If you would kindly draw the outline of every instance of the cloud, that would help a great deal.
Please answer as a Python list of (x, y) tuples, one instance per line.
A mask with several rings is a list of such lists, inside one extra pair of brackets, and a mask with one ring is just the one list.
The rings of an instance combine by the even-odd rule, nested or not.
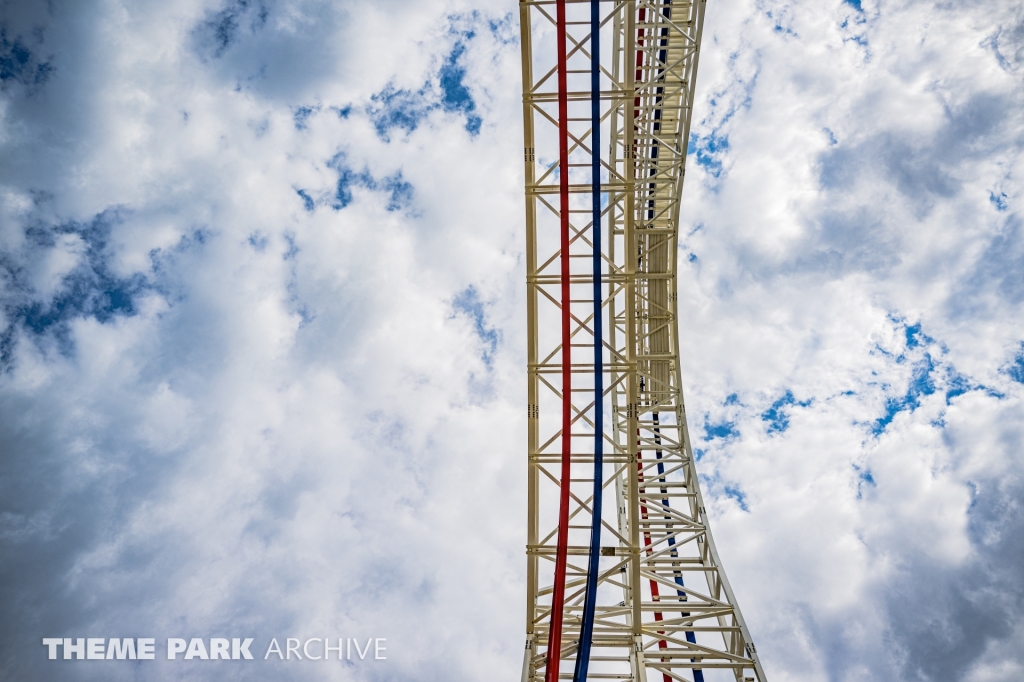
[[(168, 3), (7, 3), (0, 12), (0, 390), (0, 678), (128, 680), (142, 670), (115, 662), (50, 665), (39, 642), (43, 636), (254, 636), (261, 654), (271, 636), (388, 637), (387, 666), (214, 665), (187, 670), (192, 679), (426, 680), (515, 679), (521, 664), (525, 482), (520, 60), (514, 14), (468, 2), (187, 2)], [(701, 476), (722, 557), (771, 679), (1017, 680), (1024, 666), (1021, 592), (1022, 314), (1020, 201), (1024, 16), (1004, 2), (959, 6), (866, 2), (709, 4), (683, 206), (679, 305), (684, 383)], [(185, 669), (154, 660), (146, 679), (173, 679)]]
[[(518, 599), (513, 568), (520, 528), (498, 510), (514, 508), (520, 486), (507, 486), (521, 411), (477, 388), (484, 381), (514, 394), (521, 379), (497, 329), (516, 318), (513, 270), (519, 200), (515, 172), (507, 172), (496, 201), (510, 209), (483, 234), (474, 216), (496, 202), (478, 190), (461, 215), (436, 200), (436, 154), (472, 160), (463, 180), (478, 184), (496, 145), (517, 146), (481, 124), (471, 135), (461, 108), (390, 145), (376, 136), (365, 106), (393, 80), (390, 71), (378, 72), (368, 89), (337, 89), (328, 75), (292, 70), (289, 84), (274, 82), (278, 62), (252, 80), (245, 58), (278, 48), (246, 46), (248, 40), (284, 41), (288, 23), (308, 25), (304, 9), (330, 14), (332, 5), (270, 6), (262, 26), (254, 4), (131, 10), (123, 17), (92, 10), (93, 24), (132, 22), (139, 30), (98, 48), (85, 39), (91, 26), (58, 7), (43, 28), (45, 37), (77, 32), (83, 45), (56, 40), (53, 79), (40, 91), (15, 93), (7, 102), (3, 242), (5, 364), (3, 377), (4, 555), (3, 677), (110, 679), (136, 674), (130, 666), (50, 668), (35, 653), (41, 633), (116, 632), (208, 636), (243, 630), (264, 646), (271, 636), (388, 636), (390, 679), (480, 675), (496, 651), (518, 657), (517, 619), (501, 604)], [(485, 616), (496, 624), (456, 669), (427, 650), (456, 646)], [(52, 136), (61, 127), (53, 110), (74, 101), (90, 116), (69, 133), (79, 150)], [(281, 675), (270, 666), (197, 671), (214, 679)], [(196, 41), (214, 18), (230, 37), (223, 49), (199, 50)], [(476, 303), (472, 325), (452, 315), (452, 300)], [(372, 679), (385, 671), (368, 665), (342, 669), (354, 679)], [(452, 25), (439, 4), (429, 23), (443, 37)], [(487, 48), (465, 44), (461, 59), (493, 59)], [(86, 70), (100, 86), (90, 94), (71, 85)], [(309, 678), (336, 678), (338, 668), (300, 669)], [(436, 82), (450, 45), (420, 80)], [(495, 315), (482, 304), (500, 296), (513, 307)], [(474, 567), (472, 579), (451, 573), (452, 562)], [(437, 259), (438, 251), (459, 253), (462, 267)], [(300, 32), (289, 49), (316, 50)], [(421, 627), (433, 620), (455, 623), (448, 631)], [(143, 57), (153, 47), (164, 50), (164, 63)], [(156, 661), (154, 677), (177, 674)], [(43, 173), (68, 161), (74, 172)], [(23, 112), (35, 105), (49, 113), (39, 118)], [(420, 29), (413, 11), (407, 30)]]

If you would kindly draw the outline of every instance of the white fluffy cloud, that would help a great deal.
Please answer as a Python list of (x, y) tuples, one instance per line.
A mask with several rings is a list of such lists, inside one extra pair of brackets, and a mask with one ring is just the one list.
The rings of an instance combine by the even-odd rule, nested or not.
[[(261, 679), (518, 679), (522, 645), (525, 458), (520, 79), (515, 6), (436, 1), (355, 3), (184, 0), (171, 3), (7, 3), (0, 11), (0, 568), (0, 673), (10, 679)], [(1023, 347), (1024, 245), (1019, 208), (1024, 136), (1024, 14), (1001, 2), (960, 5), (839, 3), (709, 2), (684, 206), (681, 323), (688, 411), (723, 558), (772, 680), (1017, 680), (1024, 672)], [(41, 636), (147, 636), (330, 636), (388, 637), (387, 663), (177, 666), (47, 662)]]

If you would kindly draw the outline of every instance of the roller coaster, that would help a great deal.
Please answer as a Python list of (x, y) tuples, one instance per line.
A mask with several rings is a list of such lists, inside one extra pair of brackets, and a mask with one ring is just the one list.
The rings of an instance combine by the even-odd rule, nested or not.
[(711, 535), (687, 427), (680, 372), (677, 272), (680, 204), (706, 0), (522, 0), (519, 4), (523, 78), (528, 354), (528, 497), (526, 643), (521, 682), (607, 680), (703, 682), (766, 682), (766, 677)]

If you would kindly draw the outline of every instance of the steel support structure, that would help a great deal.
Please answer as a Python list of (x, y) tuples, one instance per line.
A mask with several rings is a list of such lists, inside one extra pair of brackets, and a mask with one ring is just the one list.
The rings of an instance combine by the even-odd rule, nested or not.
[(660, 682), (767, 681), (710, 533), (687, 429), (680, 376), (677, 271), (679, 210), (706, 0), (521, 0), (520, 11), (524, 103), (528, 348), (528, 500), (526, 642), (522, 682), (600, 679)]

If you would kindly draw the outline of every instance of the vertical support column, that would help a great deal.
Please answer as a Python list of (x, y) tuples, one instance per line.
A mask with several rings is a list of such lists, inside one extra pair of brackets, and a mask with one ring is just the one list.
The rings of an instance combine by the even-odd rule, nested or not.
[[(536, 459), (539, 453), (539, 381), (537, 371), (538, 360), (537, 269), (537, 226), (536, 203), (531, 197), (526, 202), (525, 229), (526, 235), (527, 379), (528, 468), (528, 492), (527, 547), (536, 547), (539, 541), (538, 497), (539, 473)], [(521, 1), (520, 8), (521, 46), (523, 83), (524, 157), (525, 186), (529, 193), (536, 184), (536, 174), (533, 105), (530, 96), (533, 90), (532, 35), (529, 6)], [(527, 566), (526, 642), (522, 675), (522, 682), (528, 682), (533, 676), (532, 659), (536, 646), (536, 619), (539, 582), (538, 573), (538, 556), (534, 551), (527, 551)]]
[[(627, 372), (627, 412), (626, 443), (629, 447), (629, 464), (626, 470), (628, 504), (630, 557), (628, 575), (631, 600), (631, 624), (633, 643), (630, 658), (635, 682), (646, 682), (646, 666), (644, 661), (642, 635), (642, 601), (640, 566), (640, 517), (638, 421), (639, 393), (636, 350), (637, 344), (636, 304), (636, 261), (637, 243), (635, 231), (635, 217), (636, 169), (634, 136), (636, 111), (634, 95), (635, 89), (635, 71), (629, 63), (632, 50), (627, 49), (623, 52), (625, 77), (624, 90), (627, 95), (623, 122), (624, 142), (624, 206), (623, 210), (625, 297), (625, 341)], [(625, 23), (625, 46), (630, 46), (636, 33), (635, 20), (637, 9), (635, 0), (624, 3)]]

